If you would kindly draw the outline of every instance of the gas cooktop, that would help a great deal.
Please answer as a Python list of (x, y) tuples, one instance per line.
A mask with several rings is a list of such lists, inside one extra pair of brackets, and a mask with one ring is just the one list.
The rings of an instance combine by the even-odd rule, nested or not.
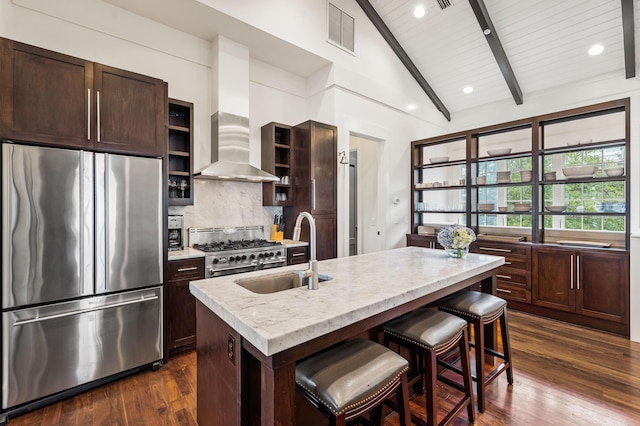
[(234, 250), (269, 247), (282, 245), (279, 242), (263, 240), (264, 239), (250, 240), (242, 240), (236, 241), (229, 240), (224, 242), (215, 242), (200, 244), (193, 244), (193, 248), (209, 253), (212, 252), (217, 252), (230, 250)]

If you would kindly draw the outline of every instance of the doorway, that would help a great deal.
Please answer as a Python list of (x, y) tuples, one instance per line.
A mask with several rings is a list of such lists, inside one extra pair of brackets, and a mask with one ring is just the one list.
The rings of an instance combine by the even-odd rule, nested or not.
[(381, 203), (383, 198), (382, 193), (380, 169), (381, 160), (380, 155), (382, 151), (381, 145), (382, 141), (364, 136), (350, 133), (349, 176), (349, 255), (370, 253), (384, 249), (384, 214)]

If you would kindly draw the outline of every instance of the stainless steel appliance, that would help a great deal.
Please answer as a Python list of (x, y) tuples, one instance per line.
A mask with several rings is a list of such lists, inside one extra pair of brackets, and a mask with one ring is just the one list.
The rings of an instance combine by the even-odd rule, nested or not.
[(183, 239), (183, 215), (168, 215), (168, 250), (171, 251), (181, 250), (184, 248)]
[(205, 252), (205, 270), (208, 277), (220, 276), (256, 270), (286, 266), (286, 246), (278, 242), (264, 240), (264, 232), (262, 226), (252, 226), (248, 227), (220, 228), (189, 228), (189, 243), (191, 247)]
[(156, 363), (162, 358), (162, 297), (163, 269), (162, 160), (91, 152), (2, 143), (2, 409), (16, 409), (32, 401), (144, 365)]

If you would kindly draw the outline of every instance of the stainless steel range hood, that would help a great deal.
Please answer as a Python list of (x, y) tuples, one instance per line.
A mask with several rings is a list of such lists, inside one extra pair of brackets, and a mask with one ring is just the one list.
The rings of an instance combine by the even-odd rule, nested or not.
[(277, 182), (279, 178), (249, 164), (250, 154), (249, 125), (249, 118), (222, 112), (217, 112), (211, 116), (211, 163), (195, 173), (194, 178), (259, 182)]
[(211, 117), (211, 163), (196, 172), (193, 178), (261, 182), (274, 182), (280, 179), (250, 164), (250, 132), (249, 128), (250, 74), (250, 56), (248, 47), (219, 35), (212, 42), (212, 104), (215, 112)]

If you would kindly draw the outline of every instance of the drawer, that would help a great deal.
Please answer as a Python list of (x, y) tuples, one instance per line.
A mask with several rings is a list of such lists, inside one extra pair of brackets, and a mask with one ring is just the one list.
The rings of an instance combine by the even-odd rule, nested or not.
[(500, 297), (504, 299), (518, 301), (527, 303), (531, 303), (531, 296), (529, 290), (523, 287), (514, 286), (506, 284), (502, 282), (498, 282), (496, 289), (496, 296)]
[(527, 271), (517, 271), (503, 267), (501, 267), (497, 272), (495, 276), (499, 285), (503, 283), (516, 286), (525, 287), (529, 287), (530, 279), (530, 273)]
[(505, 256), (505, 261), (504, 268), (509, 268), (514, 270), (531, 271), (531, 260), (528, 256), (527, 258), (512, 256)]
[(295, 247), (287, 248), (287, 265), (291, 265), (300, 264), (304, 263), (308, 261), (308, 257), (307, 252), (308, 246), (299, 246)]
[(176, 260), (168, 262), (168, 280), (171, 281), (193, 278), (197, 279), (200, 278), (204, 278), (204, 258), (200, 258)]
[(472, 247), (472, 251), (478, 253), (494, 255), (499, 256), (503, 256), (507, 259), (525, 258), (530, 259), (531, 249), (529, 245), (509, 244), (498, 244), (481, 241), (482, 242), (476, 242)]

